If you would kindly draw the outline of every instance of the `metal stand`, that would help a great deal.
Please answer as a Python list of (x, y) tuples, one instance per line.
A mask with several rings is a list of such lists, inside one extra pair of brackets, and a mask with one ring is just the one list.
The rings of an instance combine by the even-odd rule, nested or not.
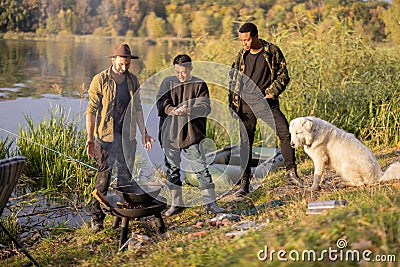
[(120, 237), (120, 242), (119, 244), (120, 248), (125, 244), (128, 239), (129, 225), (129, 218), (125, 217), (123, 218), (122, 219), (122, 223)]
[[(119, 247), (119, 251), (124, 251), (127, 247), (128, 236), (129, 230), (129, 224), (130, 218), (128, 217), (122, 217), (115, 216), (113, 220), (113, 227), (114, 229), (118, 227), (120, 222), (121, 222), (121, 229)], [(154, 214), (155, 218), (155, 223), (157, 228), (160, 233), (165, 233), (165, 230), (166, 231), (164, 222), (162, 218), (161, 212)]]
[(27, 251), (11, 234), (0, 222), (0, 227), (3, 232), (12, 240), (19, 249), (21, 251), (28, 257), (32, 264), (36, 265), (34, 266), (39, 266), (39, 264), (37, 262)]
[(163, 220), (162, 217), (161, 213), (158, 213), (154, 215), (156, 219), (155, 220), (156, 226), (158, 229), (160, 233), (165, 233), (165, 225)]

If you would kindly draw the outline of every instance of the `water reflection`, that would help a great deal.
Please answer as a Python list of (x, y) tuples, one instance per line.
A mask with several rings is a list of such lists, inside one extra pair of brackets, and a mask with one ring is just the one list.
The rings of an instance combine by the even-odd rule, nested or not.
[[(25, 125), (24, 115), (30, 115), (34, 122), (39, 122), (43, 120), (45, 114), (53, 107), (59, 105), (66, 110), (70, 110), (73, 117), (83, 112), (82, 107), (86, 107), (86, 93), (93, 75), (107, 68), (110, 64), (110, 59), (105, 57), (111, 54), (117, 41), (110, 39), (103, 39), (99, 40), (84, 40), (80, 42), (54, 41), (1, 40), (0, 41), (0, 127), (17, 134), (18, 124)], [(158, 70), (164, 68), (175, 54), (187, 45), (187, 41), (180, 43), (160, 42), (155, 45), (140, 41), (128, 42), (131, 48), (132, 53), (138, 55), (141, 59), (132, 61), (130, 70), (138, 75), (141, 83)], [(157, 87), (141, 91), (143, 102), (150, 104), (154, 101), (154, 97)], [(0, 137), (6, 136), (5, 132), (0, 130)]]
[[(42, 94), (57, 93), (69, 97), (79, 97), (78, 88), (84, 84), (88, 87), (92, 76), (110, 66), (110, 61), (106, 56), (111, 54), (116, 43), (114, 40), (106, 39), (104, 40), (93, 40), (82, 42), (40, 41), (0, 40), (0, 100), (10, 100), (22, 97), (43, 97)], [(160, 69), (166, 67), (174, 54), (184, 47), (186, 43), (179, 44), (161, 43), (150, 45), (141, 41), (129, 43), (133, 53), (139, 56), (140, 60), (133, 60), (130, 69), (143, 79), (150, 76)]]
[[(14, 216), (20, 228), (19, 233), (19, 237), (23, 238), (28, 235), (32, 236), (32, 239), (40, 237), (47, 234), (51, 231), (58, 227), (80, 227), (90, 219), (90, 212), (84, 207), (84, 203), (77, 195), (55, 192), (54, 193), (32, 192), (27, 191), (27, 187), (18, 187), (10, 198), (6, 208), (4, 210), (3, 214), (5, 217), (10, 216)], [(35, 236), (37, 232), (39, 236)]]

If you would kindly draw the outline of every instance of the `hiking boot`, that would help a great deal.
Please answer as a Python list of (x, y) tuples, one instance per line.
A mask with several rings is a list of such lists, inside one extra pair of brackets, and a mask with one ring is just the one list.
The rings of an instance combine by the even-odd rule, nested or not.
[(287, 182), (288, 185), (292, 185), (300, 187), (307, 187), (307, 185), (298, 177), (297, 172), (295, 168), (292, 168), (286, 172)]
[(97, 221), (92, 219), (91, 222), (91, 231), (94, 233), (96, 233), (104, 229), (104, 226), (102, 221)]

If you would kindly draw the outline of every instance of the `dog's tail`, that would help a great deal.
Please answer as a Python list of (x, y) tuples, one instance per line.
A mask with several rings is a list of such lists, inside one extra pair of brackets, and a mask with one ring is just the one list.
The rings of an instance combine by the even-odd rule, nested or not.
[(384, 173), (382, 177), (380, 178), (379, 182), (382, 182), (396, 179), (400, 179), (400, 164), (399, 162), (395, 162), (390, 165)]

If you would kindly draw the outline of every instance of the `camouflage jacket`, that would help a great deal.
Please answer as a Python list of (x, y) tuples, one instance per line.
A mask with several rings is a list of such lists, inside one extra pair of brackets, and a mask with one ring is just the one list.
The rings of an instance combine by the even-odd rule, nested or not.
[[(266, 89), (261, 89), (264, 96), (268, 94), (273, 94), (275, 98), (279, 98), (278, 97), (285, 89), (290, 80), (288, 72), (286, 66), (286, 61), (282, 52), (279, 47), (275, 45), (264, 40), (260, 39), (264, 46), (264, 50), (263, 55), (268, 65), (270, 72), (271, 78), (271, 82)], [(244, 55), (250, 52), (241, 48), (238, 53), (235, 61), (232, 65), (232, 68), (230, 72), (229, 93), (228, 97), (230, 107), (237, 112), (239, 108), (240, 102), (240, 97), (242, 93), (243, 85), (242, 77), (244, 72), (245, 64), (244, 59)]]

